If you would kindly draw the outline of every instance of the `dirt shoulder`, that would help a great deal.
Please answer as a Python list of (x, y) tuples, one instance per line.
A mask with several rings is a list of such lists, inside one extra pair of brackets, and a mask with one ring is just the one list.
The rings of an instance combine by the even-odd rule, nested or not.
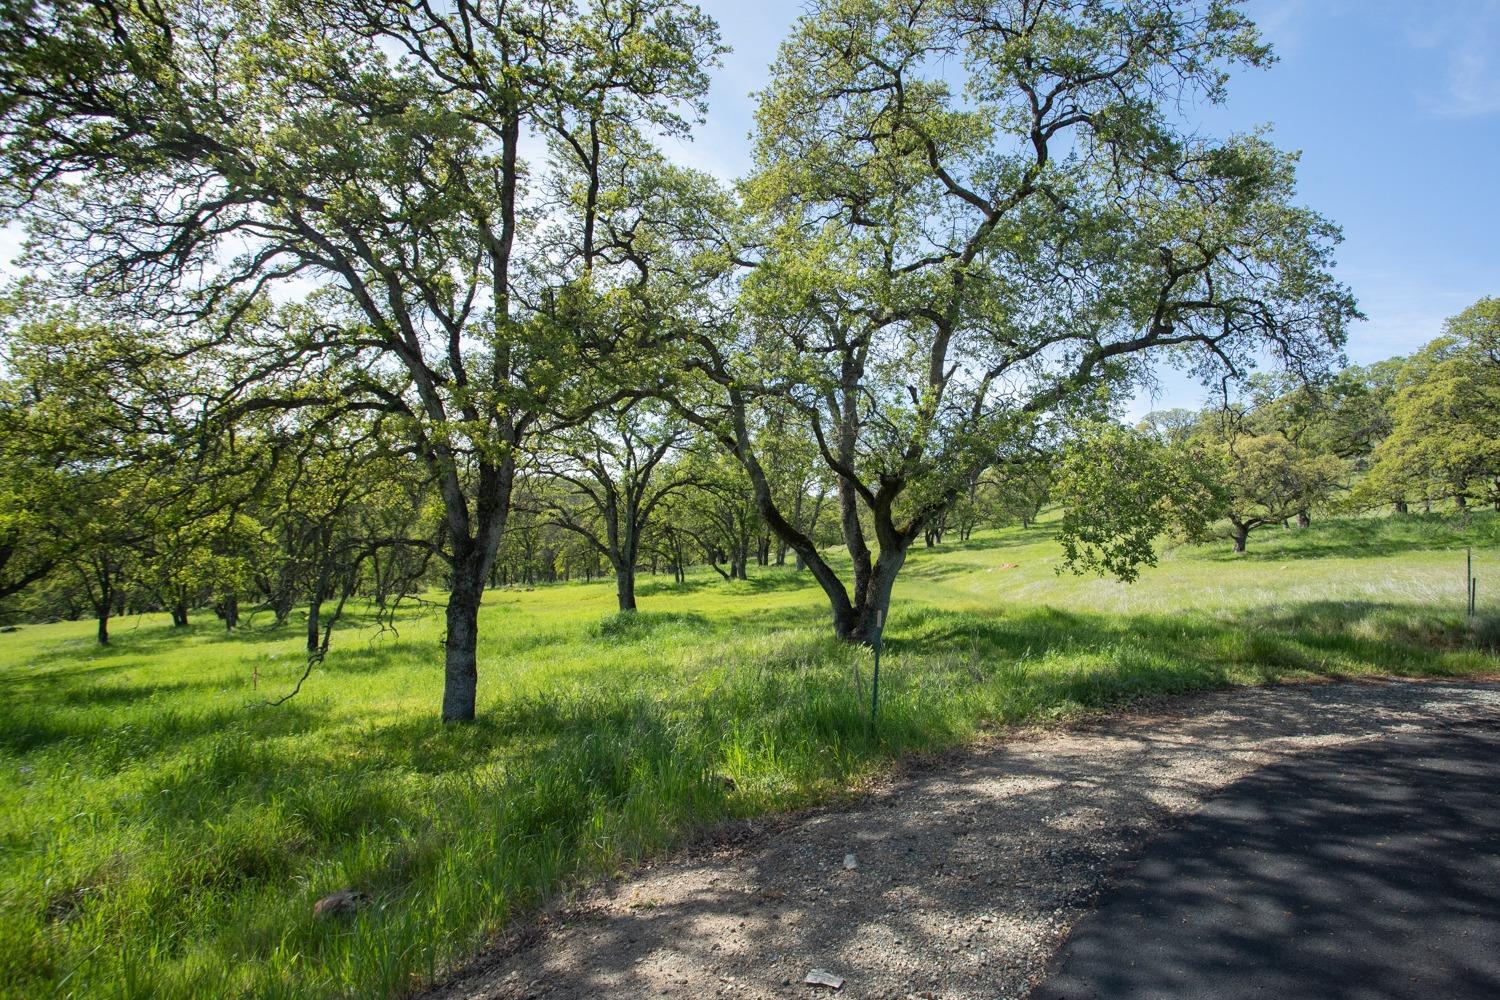
[(430, 1000), (613, 997), (781, 997), (829, 994), (829, 988), (802, 984), (810, 970), (823, 969), (845, 980), (841, 997), (1023, 998), (1039, 979), (1070, 929), (1153, 832), (1196, 809), (1209, 794), (1250, 772), (1303, 752), (1468, 720), (1500, 718), (1500, 683), (1407, 681), (1299, 685), (1226, 691), (1176, 700), (1159, 709), (1058, 729), (1023, 732), (916, 766), (848, 805), (747, 832), (730, 846), (690, 853), (600, 887), (425, 996)]

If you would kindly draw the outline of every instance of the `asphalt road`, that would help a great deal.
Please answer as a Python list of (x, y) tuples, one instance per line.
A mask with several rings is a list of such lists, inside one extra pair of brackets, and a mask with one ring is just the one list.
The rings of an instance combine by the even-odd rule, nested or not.
[(1261, 770), (1225, 788), (1190, 819), (1156, 839), (1072, 933), (1053, 966), (1052, 975), (1029, 1000), (1210, 1000), (1317, 998), (1325, 1000), (1492, 1000), (1500, 997), (1500, 723), (1486, 722), (1444, 727), (1302, 756)]

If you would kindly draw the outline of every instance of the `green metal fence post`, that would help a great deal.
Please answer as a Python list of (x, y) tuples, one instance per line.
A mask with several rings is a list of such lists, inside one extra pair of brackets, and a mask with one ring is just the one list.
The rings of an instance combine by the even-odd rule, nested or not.
[(1472, 547), (1466, 547), (1466, 555), (1465, 592), (1467, 616), (1472, 619), (1477, 614), (1477, 580), (1473, 574), (1472, 561)]

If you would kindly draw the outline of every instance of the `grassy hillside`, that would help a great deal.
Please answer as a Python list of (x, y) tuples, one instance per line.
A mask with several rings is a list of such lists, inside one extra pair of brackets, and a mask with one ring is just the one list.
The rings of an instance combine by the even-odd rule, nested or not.
[[(265, 631), (258, 622), (227, 638), (208, 615), (184, 631), (155, 616), (118, 622), (114, 647), (96, 648), (90, 622), (27, 627), (0, 640), (0, 994), (104, 996), (376, 996), (404, 992), (573, 880), (614, 872), (711, 821), (809, 803), (853, 786), (898, 753), (957, 744), (985, 726), (1104, 708), (1142, 695), (1297, 676), (1500, 672), (1500, 517), (1483, 513), (1466, 526), (1438, 517), (1333, 521), (1252, 537), (1250, 554), (1234, 558), (1226, 545), (1171, 550), (1133, 586), (1055, 574), (1057, 551), (1046, 528), (1010, 530), (914, 555), (897, 586), (882, 668), (882, 723), (873, 732), (866, 721), (870, 654), (830, 640), (821, 596), (806, 576), (772, 568), (734, 585), (702, 572), (680, 586), (643, 577), (640, 616), (613, 617), (613, 585), (570, 585), (490, 594), (482, 620), (480, 723), (448, 730), (438, 724), (441, 611), (412, 609), (394, 635), (357, 620), (335, 637), (334, 653), (297, 698), (275, 709), (257, 703), (287, 690), (301, 669), (300, 628)], [(313, 900), (351, 885), (372, 893), (375, 904), (350, 922), (313, 920)], [(1482, 620), (1463, 619), (1463, 545), (1474, 545)]]

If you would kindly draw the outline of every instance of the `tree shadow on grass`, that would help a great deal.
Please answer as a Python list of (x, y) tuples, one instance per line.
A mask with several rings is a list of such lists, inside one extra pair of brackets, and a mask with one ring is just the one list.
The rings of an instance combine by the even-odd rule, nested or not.
[[(1160, 663), (1153, 674), (1164, 681), (1176, 674), (1219, 682), (1237, 676), (1269, 681), (1290, 674), (1342, 676), (1363, 672), (1427, 675), (1486, 668), (1499, 669), (1500, 623), (1485, 618), (1473, 622), (1413, 605), (1370, 601), (1326, 601), (1247, 609), (1231, 615), (1099, 615), (1041, 607), (990, 614), (914, 609), (896, 617), (883, 645), (894, 655), (913, 657), (932, 654), (967, 657), (977, 663), (1068, 656), (1103, 666)], [(1096, 666), (1089, 672), (1101, 676), (1109, 671)], [(1182, 687), (1174, 680), (1167, 689)], [(1453, 661), (1453, 653), (1467, 656)]]
[(815, 603), (774, 608), (753, 607), (742, 610), (725, 611), (715, 617), (722, 625), (731, 629), (758, 632), (808, 628), (813, 627), (826, 630), (828, 635), (832, 637), (831, 612), (820, 592)]
[[(97, 664), (109, 664), (130, 657), (149, 656), (191, 644), (209, 649), (220, 646), (251, 647), (300, 642), (305, 637), (306, 615), (304, 611), (282, 625), (256, 624), (247, 616), (235, 631), (226, 630), (221, 622), (203, 614), (185, 628), (165, 622), (146, 623), (135, 616), (112, 619), (109, 645), (99, 645), (92, 633), (51, 642), (24, 659), (23, 668), (38, 668), (60, 663), (75, 664), (81, 659)], [(383, 620), (374, 614), (346, 609), (335, 629), (334, 648), (363, 634), (376, 638), (383, 630)], [(405, 624), (421, 616), (414, 610), (400, 620)]]
[(168, 698), (204, 691), (225, 688), (222, 679), (196, 681), (154, 682), (134, 684), (123, 683), (68, 687), (57, 691), (53, 700), (60, 706), (84, 708), (126, 706), (157, 697)]
[(311, 705), (285, 705), (258, 717), (247, 711), (247, 706), (238, 700), (207, 708), (175, 708), (165, 701), (131, 715), (129, 725), (122, 725), (111, 715), (78, 711), (90, 707), (114, 708), (127, 706), (105, 691), (103, 698), (60, 696), (50, 702), (36, 702), (0, 716), (0, 750), (19, 755), (44, 751), (67, 743), (70, 755), (91, 767), (111, 770), (126, 764), (145, 765), (153, 756), (177, 754), (197, 739), (233, 731), (247, 731), (258, 737), (293, 735), (321, 727), (327, 722), (323, 713)]
[(790, 566), (753, 568), (746, 580), (727, 580), (718, 574), (698, 572), (681, 583), (666, 579), (650, 579), (638, 582), (636, 588), (637, 597), (696, 594), (705, 591), (716, 591), (726, 594), (756, 594), (816, 587), (810, 572), (796, 570)]
[(966, 562), (958, 559), (925, 559), (912, 562), (903, 572), (903, 576), (930, 582), (935, 582), (961, 576), (972, 576), (994, 568), (981, 563)]
[(915, 555), (927, 554), (936, 555), (955, 552), (975, 552), (1028, 546), (1052, 540), (1056, 533), (1056, 525), (1040, 525), (1034, 524), (1028, 527), (1013, 525), (1003, 529), (996, 533), (984, 532), (961, 541), (956, 535), (951, 535), (932, 547), (919, 545), (910, 550)]
[[(257, 646), (295, 641), (303, 635), (302, 627), (291, 624), (275, 628), (250, 627), (227, 632), (220, 622), (205, 622), (184, 627), (169, 625), (112, 626), (109, 645), (99, 645), (92, 635), (61, 640), (48, 645), (23, 661), (31, 668), (46, 667), (59, 663), (72, 664), (81, 659), (94, 663), (110, 664), (127, 658), (153, 655), (192, 644), (210, 648), (223, 644), (231, 644), (238, 647)], [(341, 623), (338, 631), (353, 627), (354, 623)]]
[(718, 576), (709, 577), (703, 574), (696, 574), (681, 582), (677, 582), (669, 578), (649, 578), (645, 580), (638, 580), (636, 586), (636, 594), (638, 598), (662, 595), (681, 595), (698, 593), (722, 581)]
[(1273, 528), (1251, 533), (1246, 553), (1235, 553), (1227, 540), (1193, 553), (1195, 558), (1216, 562), (1247, 561), (1283, 561), (1289, 559), (1348, 558), (1382, 558), (1413, 552), (1473, 547), (1488, 548), (1500, 547), (1500, 516), (1492, 512), (1475, 512), (1467, 519), (1452, 514), (1414, 514), (1373, 517), (1328, 518), (1315, 521), (1307, 528)]
[(589, 626), (589, 634), (595, 638), (634, 641), (646, 640), (664, 631), (683, 631), (706, 632), (713, 628), (711, 621), (701, 614), (685, 612), (634, 611), (614, 613)]
[(742, 593), (758, 594), (809, 589), (815, 589), (817, 585), (810, 571), (798, 571), (791, 566), (761, 568), (752, 572), (748, 579), (728, 582), (723, 584), (724, 592), (729, 594)]

